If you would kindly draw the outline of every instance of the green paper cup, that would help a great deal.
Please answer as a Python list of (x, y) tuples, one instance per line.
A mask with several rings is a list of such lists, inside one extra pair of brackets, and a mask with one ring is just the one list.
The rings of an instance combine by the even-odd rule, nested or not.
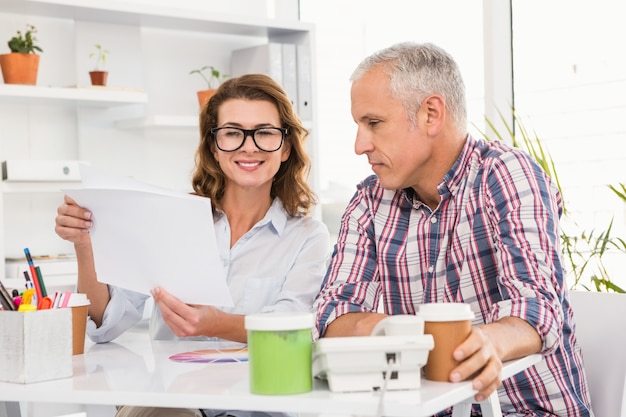
[(314, 323), (313, 315), (309, 313), (260, 313), (262, 314), (247, 315), (244, 320), (248, 335), (249, 368), (250, 390), (253, 394), (275, 395), (294, 394), (312, 391), (312, 349), (311, 330)]

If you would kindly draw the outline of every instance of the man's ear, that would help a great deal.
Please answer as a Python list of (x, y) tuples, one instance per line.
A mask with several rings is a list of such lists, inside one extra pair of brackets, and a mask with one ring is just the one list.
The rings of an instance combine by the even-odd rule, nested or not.
[(438, 95), (430, 95), (422, 103), (420, 109), (422, 112), (422, 118), (424, 125), (423, 125), (429, 135), (434, 136), (438, 134), (444, 126), (446, 117), (445, 103), (442, 97)]

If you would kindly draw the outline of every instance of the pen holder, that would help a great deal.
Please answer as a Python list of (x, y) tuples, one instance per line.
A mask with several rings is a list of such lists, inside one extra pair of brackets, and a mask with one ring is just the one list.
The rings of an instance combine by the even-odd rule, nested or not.
[(28, 312), (0, 311), (0, 371), (0, 381), (19, 383), (32, 383), (73, 376), (72, 357), (72, 327), (71, 310), (66, 308), (32, 311)]
[(311, 329), (314, 322), (312, 314), (308, 313), (262, 313), (245, 316), (245, 327), (248, 332), (248, 340), (250, 391), (255, 394), (267, 394), (272, 395), (293, 394), (307, 392), (312, 390), (312, 348)]

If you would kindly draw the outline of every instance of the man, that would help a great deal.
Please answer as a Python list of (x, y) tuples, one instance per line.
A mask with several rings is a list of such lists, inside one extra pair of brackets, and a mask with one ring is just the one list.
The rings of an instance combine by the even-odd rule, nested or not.
[[(561, 261), (558, 220), (562, 210), (562, 198), (548, 176), (525, 153), (500, 143), (474, 139), (467, 132), (464, 84), (456, 63), (446, 52), (431, 44), (401, 43), (375, 53), (363, 61), (351, 76), (352, 115), (358, 127), (354, 151), (366, 155), (375, 175), (362, 181), (343, 215), (338, 241), (321, 291), (315, 303), (317, 318), (315, 337), (368, 335), (377, 322), (390, 314), (414, 314), (421, 302), (462, 302), (470, 304), (476, 314), (471, 335), (454, 350), (454, 358), (461, 362), (448, 377), (453, 382), (472, 378), (476, 401), (484, 400), (499, 387), (502, 362), (538, 352), (545, 356), (543, 362), (504, 382), (499, 395), (504, 416), (591, 416), (590, 403), (580, 349), (574, 334), (573, 319)], [(379, 299), (384, 313), (378, 312)]]

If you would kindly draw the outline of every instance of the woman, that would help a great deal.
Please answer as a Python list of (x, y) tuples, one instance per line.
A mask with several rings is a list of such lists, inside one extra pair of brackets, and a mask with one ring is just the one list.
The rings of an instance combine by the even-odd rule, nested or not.
[[(242, 342), (248, 341), (243, 321), (246, 314), (261, 312), (309, 311), (322, 282), (330, 252), (329, 234), (324, 224), (308, 216), (316, 199), (306, 181), (311, 162), (305, 151), (304, 140), (307, 134), (283, 89), (269, 77), (261, 74), (250, 74), (225, 81), (202, 110), (200, 117), (201, 140), (196, 155), (196, 166), (192, 181), (195, 194), (211, 198), (218, 246), (234, 304), (232, 308), (185, 304), (161, 287), (151, 291), (156, 304), (149, 324), (153, 339), (173, 339), (179, 337), (216, 338)], [(88, 335), (96, 343), (111, 341), (140, 320), (147, 296), (97, 282), (92, 247), (89, 235), (91, 213), (66, 195), (65, 202), (58, 209), (55, 231), (60, 237), (74, 243), (78, 264), (78, 291), (88, 294), (91, 303), (89, 312)], [(164, 415), (198, 415), (199, 410), (180, 410), (179, 414), (170, 409), (164, 411)]]

